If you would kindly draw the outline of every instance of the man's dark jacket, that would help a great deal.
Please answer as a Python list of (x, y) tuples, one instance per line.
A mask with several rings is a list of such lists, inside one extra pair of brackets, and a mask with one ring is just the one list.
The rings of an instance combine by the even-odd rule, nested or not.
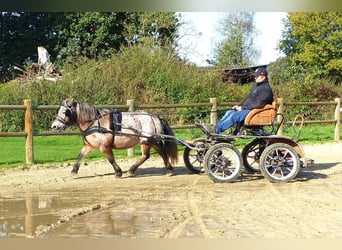
[(274, 99), (274, 95), (271, 86), (270, 87), (267, 77), (263, 82), (259, 83), (255, 83), (255, 84), (250, 91), (250, 92), (243, 102), (239, 105), (242, 106), (242, 109), (246, 109), (251, 110), (256, 108), (260, 108), (266, 105), (267, 104), (272, 104), (272, 103)]

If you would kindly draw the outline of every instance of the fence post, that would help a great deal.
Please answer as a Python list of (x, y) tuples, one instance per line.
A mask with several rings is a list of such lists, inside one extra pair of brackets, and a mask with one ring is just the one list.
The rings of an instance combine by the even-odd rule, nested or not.
[[(278, 109), (277, 112), (278, 113), (282, 115), (284, 115), (284, 107), (283, 98), (277, 98)], [(283, 135), (283, 129), (284, 123), (282, 123), (279, 128), (277, 135)], [(279, 123), (280, 122), (281, 122), (283, 118), (283, 116), (280, 116), (277, 118)]]
[(25, 117), (25, 123), (26, 143), (26, 163), (30, 165), (31, 165), (34, 163), (34, 159), (33, 140), (33, 131), (32, 126), (33, 128), (32, 121), (32, 107), (31, 100), (27, 99), (24, 100), (24, 105), (26, 106)]
[(335, 127), (334, 135), (334, 139), (335, 141), (339, 141), (340, 139), (340, 123), (341, 115), (340, 117), (341, 107), (341, 102), (340, 98), (335, 98), (336, 105), (335, 112), (335, 116), (334, 118), (336, 122)]
[(217, 121), (217, 98), (210, 98), (211, 107), (210, 120), (210, 124), (215, 125), (216, 125)]
[[(133, 112), (135, 108), (135, 104), (134, 100), (127, 100), (128, 111), (131, 112)], [(130, 148), (127, 151), (127, 155), (131, 157), (134, 156), (134, 147)]]

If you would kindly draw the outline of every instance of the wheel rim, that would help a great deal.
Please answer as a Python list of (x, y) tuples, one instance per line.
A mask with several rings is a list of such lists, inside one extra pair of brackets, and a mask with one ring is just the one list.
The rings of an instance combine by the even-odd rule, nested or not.
[(291, 176), (295, 173), (297, 168), (298, 168), (295, 153), (285, 148), (276, 148), (268, 153), (266, 156), (265, 161), (265, 170), (268, 175), (272, 176), (272, 178), (280, 180), (286, 179), (287, 176)]
[(221, 148), (212, 152), (207, 163), (207, 169), (210, 175), (214, 176), (216, 178), (214, 179), (222, 180), (226, 180), (236, 176), (238, 173), (240, 169), (239, 167), (241, 163), (239, 158), (235, 151), (229, 148)]
[(193, 146), (197, 148), (198, 149), (194, 149), (186, 148), (184, 152), (184, 161), (186, 166), (191, 172), (195, 173), (199, 173), (203, 172), (204, 158), (204, 156), (207, 150), (207, 147), (205, 142), (201, 140), (197, 141), (196, 140), (192, 146)]
[(201, 144), (197, 146), (201, 150), (190, 150), (189, 155), (189, 159), (190, 163), (193, 167), (193, 168), (198, 170), (200, 171), (203, 167), (203, 160), (205, 152), (205, 145)]
[(249, 172), (252, 173), (260, 173), (260, 158), (261, 154), (265, 148), (265, 144), (263, 140), (256, 140), (246, 145), (242, 152), (243, 161), (245, 169)]

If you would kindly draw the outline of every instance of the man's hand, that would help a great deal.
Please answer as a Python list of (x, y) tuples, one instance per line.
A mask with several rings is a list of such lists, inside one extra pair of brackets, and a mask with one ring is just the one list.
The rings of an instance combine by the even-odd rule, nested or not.
[(238, 105), (235, 105), (231, 108), (237, 111), (241, 111), (242, 109), (242, 107)]

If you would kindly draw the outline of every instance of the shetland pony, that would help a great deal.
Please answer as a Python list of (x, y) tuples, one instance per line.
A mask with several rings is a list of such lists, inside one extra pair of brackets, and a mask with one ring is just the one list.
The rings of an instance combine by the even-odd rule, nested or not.
[(65, 99), (57, 110), (57, 116), (50, 127), (58, 131), (62, 131), (69, 126), (78, 126), (82, 134), (83, 140), (83, 146), (73, 167), (71, 174), (77, 174), (81, 163), (85, 156), (93, 150), (98, 149), (105, 155), (113, 167), (117, 178), (122, 176), (122, 171), (116, 162), (112, 149), (128, 149), (140, 143), (141, 146), (142, 157), (129, 168), (126, 176), (133, 176), (138, 167), (146, 161), (150, 156), (150, 151), (151, 147), (155, 149), (162, 158), (167, 172), (171, 175), (173, 174), (173, 168), (171, 164), (177, 163), (178, 158), (177, 141), (175, 140), (174, 133), (167, 121), (156, 115), (142, 111), (132, 112), (120, 112), (109, 109), (98, 109), (88, 104), (71, 99)]

